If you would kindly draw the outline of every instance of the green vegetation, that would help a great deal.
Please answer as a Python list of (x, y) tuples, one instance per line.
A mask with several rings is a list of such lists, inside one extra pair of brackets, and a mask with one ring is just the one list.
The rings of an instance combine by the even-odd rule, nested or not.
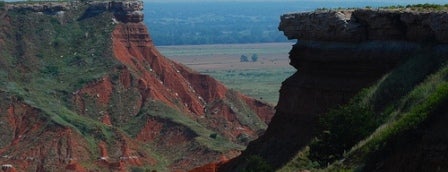
[(391, 119), (385, 123), (378, 129), (369, 138), (362, 142), (346, 155), (349, 157), (365, 158), (375, 152), (380, 150), (388, 140), (397, 136), (411, 129), (414, 129), (431, 115), (438, 115), (433, 113), (434, 111), (441, 107), (445, 106), (448, 101), (448, 66), (444, 66), (442, 70), (430, 76), (426, 81), (419, 85), (409, 94), (402, 99), (397, 109), (390, 114)]
[[(396, 138), (409, 130), (418, 129), (419, 125), (425, 121), (432, 115), (437, 115), (436, 110), (445, 106), (448, 101), (448, 71), (447, 58), (439, 53), (435, 53), (432, 49), (425, 49), (420, 54), (416, 54), (408, 59), (379, 81), (373, 86), (362, 91), (356, 96), (346, 105), (334, 109), (321, 117), (322, 127), (322, 133), (306, 148), (297, 154), (297, 156), (279, 171), (286, 171), (296, 169), (311, 169), (329, 171), (345, 171), (362, 170), (367, 160), (377, 152), (383, 151), (389, 140)], [(338, 161), (342, 159), (346, 159), (343, 161)]]
[(252, 54), (251, 57), (252, 62), (257, 62), (258, 58), (258, 55), (256, 54)]
[[(156, 45), (188, 45), (211, 44), (246, 43), (275, 42), (285, 42), (288, 40), (277, 30), (278, 22), (278, 16), (285, 12), (296, 10), (293, 2), (274, 3), (272, 2), (259, 2), (255, 5), (247, 2), (208, 2), (196, 3), (186, 2), (166, 3), (148, 2), (144, 9), (145, 17), (149, 20), (145, 20), (145, 24), (149, 26)], [(263, 13), (259, 12), (263, 9)]]
[(448, 4), (443, 4), (445, 5), (439, 4), (434, 4), (424, 3), (426, 4), (421, 4), (405, 5), (407, 6), (401, 5), (397, 5), (382, 7), (379, 8), (381, 9), (410, 9), (414, 11), (447, 11), (448, 9)]
[[(114, 28), (108, 21), (113, 14), (104, 13), (98, 16), (98, 20), (90, 19), (76, 21), (77, 17), (81, 15), (82, 9), (78, 11), (66, 11), (63, 17), (41, 15), (27, 11), (9, 11), (11, 24), (0, 22), (0, 27), (11, 27), (16, 29), (6, 29), (2, 34), (14, 35), (14, 39), (10, 40), (11, 36), (0, 36), (8, 43), (2, 48), (1, 71), (7, 73), (7, 77), (1, 77), (2, 90), (13, 96), (17, 96), (29, 105), (41, 111), (43, 116), (48, 120), (47, 129), (51, 131), (55, 127), (69, 127), (83, 135), (92, 153), (99, 154), (97, 149), (98, 141), (101, 140), (112, 145), (118, 131), (86, 116), (81, 115), (71, 108), (70, 98), (73, 92), (81, 88), (84, 84), (96, 81), (110, 71), (115, 63), (112, 59), (112, 54), (107, 53), (111, 45), (109, 32)], [(110, 57), (108, 61), (99, 57)], [(89, 39), (85, 36), (89, 34)], [(89, 157), (93, 159), (98, 157)]]
[(232, 88), (245, 94), (251, 97), (273, 104), (277, 103), (281, 84), (285, 79), (293, 74), (296, 70), (289, 68), (267, 68), (263, 69), (262, 68), (258, 69), (222, 70), (207, 71), (201, 72), (209, 75), (224, 83), (227, 87)]
[[(287, 52), (290, 50), (291, 43), (276, 43), (274, 44), (243, 44), (221, 45), (202, 45), (180, 46), (162, 46), (158, 47), (162, 54), (169, 58), (182, 63), (204, 74), (209, 75), (218, 80), (228, 87), (251, 97), (273, 104), (277, 104), (281, 84), (285, 79), (293, 74), (296, 70), (290, 66)], [(256, 54), (257, 62), (245, 63), (240, 63), (241, 55), (245, 55), (250, 62), (248, 54)]]
[(243, 55), (245, 54), (241, 55), (240, 60), (240, 62), (249, 62), (249, 58), (245, 55)]
[[(435, 4), (426, 3), (422, 4), (402, 5), (397, 5), (381, 6), (373, 7), (369, 5), (368, 6), (364, 6), (363, 8), (368, 9), (378, 9), (397, 10), (402, 10), (409, 9), (413, 11), (425, 12), (426, 11), (448, 11), (448, 4)], [(350, 10), (355, 10), (359, 8), (352, 8), (354, 7), (346, 8), (342, 7), (332, 8), (327, 8), (323, 7), (325, 8), (318, 8), (314, 11), (331, 11)]]
[(368, 107), (367, 107), (354, 103), (348, 106), (343, 106), (331, 111), (322, 118), (322, 124), (324, 131), (314, 142), (310, 144), (310, 153), (309, 157), (311, 161), (320, 163), (319, 164), (323, 167), (329, 163), (342, 158), (344, 153), (357, 143), (360, 140), (366, 137), (378, 127), (380, 123), (375, 113)]
[(177, 110), (172, 108), (161, 102), (155, 101), (151, 101), (146, 104), (142, 108), (138, 115), (127, 124), (124, 128), (129, 134), (135, 136), (138, 130), (142, 128), (145, 123), (140, 122), (143, 121), (147, 121), (151, 116), (160, 118), (161, 119), (168, 119), (173, 122), (182, 125), (180, 126), (185, 126), (187, 130), (191, 131), (193, 135), (192, 137), (201, 144), (206, 146), (213, 150), (220, 151), (224, 151), (232, 149), (242, 150), (244, 147), (240, 145), (234, 144), (228, 140), (220, 136), (214, 132), (204, 127), (203, 125), (181, 113), (181, 112)]
[[(240, 61), (241, 62), (249, 62), (249, 60), (248, 56), (247, 56), (243, 54), (242, 56), (241, 54)], [(258, 55), (256, 54), (252, 54), (250, 59), (252, 63), (253, 62), (257, 62), (258, 58)]]
[(236, 112), (238, 120), (241, 124), (245, 126), (249, 126), (251, 128), (258, 130), (267, 128), (267, 125), (261, 120), (257, 117), (257, 113), (253, 111), (252, 110), (245, 102), (237, 97), (238, 92), (237, 92), (233, 90), (229, 90), (226, 95), (227, 99), (224, 103), (230, 107), (232, 111)]

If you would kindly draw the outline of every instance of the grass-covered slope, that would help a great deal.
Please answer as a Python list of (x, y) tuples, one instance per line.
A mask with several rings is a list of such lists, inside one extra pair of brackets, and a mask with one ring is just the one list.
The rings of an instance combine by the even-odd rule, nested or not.
[(321, 118), (322, 132), (310, 145), (306, 147), (292, 160), (279, 171), (311, 170), (316, 171), (395, 171), (399, 170), (412, 171), (448, 171), (446, 152), (448, 143), (446, 138), (448, 131), (444, 124), (447, 118), (448, 92), (448, 70), (446, 48), (445, 44), (429, 48), (409, 58), (371, 87), (365, 89), (352, 99), (349, 104), (334, 109)]
[[(1, 4), (0, 9), (0, 158), (0, 164), (10, 164), (19, 171), (106, 171), (157, 170), (161, 171), (178, 170), (186, 170), (213, 161), (233, 157), (263, 130), (273, 113), (272, 107), (227, 89), (220, 83), (208, 76), (202, 75), (166, 58), (156, 50), (143, 23), (117, 21), (123, 12), (120, 8), (110, 8), (126, 2), (100, 2), (77, 3), (55, 2), (30, 3), (22, 2), (22, 6), (12, 3)], [(138, 1), (128, 1), (138, 5)]]

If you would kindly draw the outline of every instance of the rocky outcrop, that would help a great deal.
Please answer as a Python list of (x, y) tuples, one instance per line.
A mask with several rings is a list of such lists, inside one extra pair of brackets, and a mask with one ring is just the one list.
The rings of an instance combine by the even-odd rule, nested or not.
[(114, 14), (117, 20), (125, 23), (129, 22), (136, 23), (142, 22), (144, 16), (142, 11), (143, 9), (143, 1), (137, 1), (134, 0), (130, 1), (97, 1), (89, 2), (90, 6), (86, 11), (86, 15), (92, 15), (88, 13), (92, 13), (95, 14), (104, 11), (110, 11), (114, 12)]
[[(85, 12), (81, 19), (92, 17), (104, 12), (109, 11), (114, 13), (116, 20), (126, 23), (129, 22), (137, 23), (142, 22), (144, 17), (143, 10), (143, 1), (135, 0), (129, 1), (90, 1), (86, 2), (89, 7)], [(53, 15), (54, 14), (60, 14), (68, 10), (76, 10), (80, 6), (82, 2), (75, 1), (70, 3), (64, 2), (50, 2), (30, 3), (26, 3), (8, 4), (6, 7), (7, 10), (24, 11), (28, 11)]]
[(321, 41), (360, 42), (372, 40), (394, 40), (418, 42), (424, 41), (427, 42), (433, 42), (448, 43), (448, 12), (419, 12), (407, 10), (385, 10), (359, 9), (357, 10), (329, 11), (317, 11), (313, 12), (285, 14), (281, 16), (281, 22), (278, 28), (290, 39)]
[(280, 96), (275, 115), (266, 132), (258, 139), (250, 143), (242, 155), (221, 166), (219, 171), (241, 171), (247, 168), (251, 168), (247, 160), (254, 156), (259, 157), (275, 169), (279, 168), (294, 157), (296, 153), (310, 143), (319, 131), (319, 116), (324, 115), (332, 108), (346, 103), (360, 90), (369, 86), (379, 79), (408, 57), (416, 54), (441, 51), (437, 45), (448, 41), (446, 36), (448, 27), (446, 20), (440, 20), (448, 16), (447, 12), (416, 12), (406, 11), (361, 9), (359, 10), (333, 11), (320, 11), (303, 13), (287, 14), (281, 16), (281, 22), (279, 28), (290, 39), (299, 39), (290, 52), (290, 64), (296, 68), (297, 72), (283, 82), (280, 92)]

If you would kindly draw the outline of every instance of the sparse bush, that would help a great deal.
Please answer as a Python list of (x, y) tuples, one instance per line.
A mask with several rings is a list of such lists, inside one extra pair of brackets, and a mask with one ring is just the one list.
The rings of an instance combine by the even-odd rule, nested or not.
[(208, 136), (211, 138), (216, 139), (217, 137), (217, 133), (213, 133)]
[[(436, 4), (432, 4), (426, 3), (424, 4), (419, 4), (411, 5), (407, 5), (406, 8), (412, 8), (410, 9), (420, 11), (425, 10), (438, 10), (436, 11), (443, 10), (447, 10), (448, 4), (442, 5)], [(403, 6), (402, 8), (404, 8)]]
[(348, 150), (358, 142), (373, 132), (377, 128), (380, 123), (380, 121), (374, 112), (370, 108), (356, 104), (353, 105), (343, 106), (331, 111), (323, 117), (322, 116), (321, 121), (324, 131), (310, 146), (310, 158), (312, 161), (316, 161), (322, 166), (326, 165), (338, 159), (342, 158), (345, 151)]

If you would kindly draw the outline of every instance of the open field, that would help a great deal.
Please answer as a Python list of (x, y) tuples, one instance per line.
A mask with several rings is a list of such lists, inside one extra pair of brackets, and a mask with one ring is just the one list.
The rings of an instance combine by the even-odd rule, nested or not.
[[(275, 105), (278, 99), (278, 93), (282, 81), (294, 73), (295, 69), (289, 65), (288, 53), (294, 43), (289, 42), (285, 43), (274, 43), (252, 44), (230, 44), (208, 45), (163, 46), (156, 47), (167, 57), (184, 64), (202, 73), (210, 75), (223, 83), (228, 87), (242, 92), (247, 95)], [(240, 62), (241, 55), (246, 55), (250, 61), (253, 54), (257, 54), (258, 58), (256, 62)]]

